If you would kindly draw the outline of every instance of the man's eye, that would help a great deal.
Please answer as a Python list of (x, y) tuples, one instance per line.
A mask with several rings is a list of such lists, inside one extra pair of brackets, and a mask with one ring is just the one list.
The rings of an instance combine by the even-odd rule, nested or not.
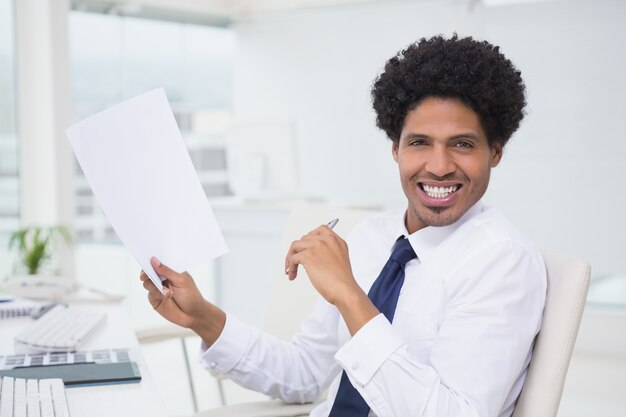
[(455, 144), (456, 147), (463, 148), (472, 148), (474, 147), (472, 143), (470, 142), (464, 141), (460, 141)]
[(409, 142), (410, 147), (411, 146), (423, 146), (427, 143), (423, 140), (413, 140)]

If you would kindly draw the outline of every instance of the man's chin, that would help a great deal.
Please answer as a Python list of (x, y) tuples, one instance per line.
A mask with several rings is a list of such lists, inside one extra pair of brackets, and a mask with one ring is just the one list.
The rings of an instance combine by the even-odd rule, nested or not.
[(427, 212), (422, 214), (425, 214), (420, 217), (422, 221), (426, 226), (441, 227), (450, 225), (454, 223), (459, 220), (461, 216), (453, 212), (450, 207), (426, 207)]

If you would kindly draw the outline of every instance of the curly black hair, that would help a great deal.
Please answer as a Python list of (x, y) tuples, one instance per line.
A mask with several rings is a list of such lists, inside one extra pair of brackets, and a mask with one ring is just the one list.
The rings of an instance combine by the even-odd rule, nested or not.
[(423, 38), (400, 52), (386, 63), (384, 70), (376, 79), (371, 92), (374, 109), (377, 115), (377, 126), (383, 130), (392, 141), (398, 141), (407, 113), (414, 109), (422, 100), (429, 97), (452, 98), (458, 99), (471, 108), (478, 114), (490, 145), (498, 143), (504, 146), (517, 129), (524, 116), (525, 98), (525, 87), (519, 70), (499, 51), (499, 47), (484, 41), (477, 41), (470, 37), (460, 38), (455, 34), (449, 40), (437, 35), (429, 39)]

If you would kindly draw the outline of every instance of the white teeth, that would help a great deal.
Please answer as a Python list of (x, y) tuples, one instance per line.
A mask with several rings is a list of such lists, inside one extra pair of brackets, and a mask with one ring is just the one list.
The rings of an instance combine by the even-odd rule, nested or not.
[(459, 186), (455, 185), (447, 187), (435, 187), (424, 184), (422, 184), (422, 188), (430, 198), (446, 198), (449, 194), (454, 192), (458, 190)]

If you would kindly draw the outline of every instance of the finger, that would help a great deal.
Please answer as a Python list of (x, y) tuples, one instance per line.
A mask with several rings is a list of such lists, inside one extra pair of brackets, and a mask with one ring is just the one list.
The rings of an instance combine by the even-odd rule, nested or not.
[(159, 303), (160, 303), (163, 297), (163, 294), (161, 293), (153, 282), (149, 280), (143, 282), (143, 286), (148, 292), (148, 298), (151, 303), (154, 307), (154, 302)]
[(152, 266), (157, 274), (161, 277), (171, 282), (176, 285), (182, 283), (184, 279), (183, 274), (177, 272), (173, 270), (166, 265), (160, 262), (156, 257), (152, 257), (150, 261)]
[[(142, 271), (140, 276), (140, 280), (143, 282), (149, 281), (147, 282), (152, 282), (151, 278), (143, 271)], [(163, 287), (168, 286), (168, 282), (169, 281), (165, 280), (161, 282)]]
[(155, 284), (149, 279), (145, 280), (143, 280), (143, 287), (147, 290), (151, 292), (156, 292), (160, 294), (160, 292), (157, 288)]
[(332, 230), (325, 225), (323, 225), (316, 229), (316, 234), (309, 235), (306, 240), (313, 240), (318, 243), (322, 243), (330, 247), (333, 247), (338, 244), (341, 245), (345, 245), (344, 240), (337, 234)]
[[(284, 269), (285, 274), (290, 275), (290, 260), (291, 256), (298, 252), (300, 252), (309, 248), (314, 245), (317, 238), (311, 235), (305, 235), (299, 240), (293, 241), (288, 250), (286, 255), (284, 264), (285, 270)], [(295, 278), (295, 274), (294, 276), (289, 278), (291, 279)], [(297, 267), (294, 270), (296, 273)]]
[(289, 258), (295, 253), (296, 253), (298, 246), (301, 245), (302, 240), (306, 237), (304, 236), (299, 240), (297, 240), (293, 241), (288, 249), (287, 253), (285, 257), (284, 265), (285, 269), (285, 273), (288, 273), (289, 269)]
[(290, 261), (288, 267), (289, 272), (288, 273), (288, 278), (290, 281), (295, 279), (297, 276), (298, 266), (303, 263), (302, 262), (305, 255), (301, 252), (295, 254), (290, 257)]
[(294, 254), (310, 248), (316, 244), (320, 240), (321, 236), (317, 235), (308, 235), (303, 237), (303, 238), (299, 240), (293, 241), (289, 249), (288, 254)]
[(292, 266), (288, 266), (286, 270), (286, 274), (288, 277), (288, 278), (290, 281), (294, 280), (297, 276), (298, 272), (298, 265), (297, 263)]
[(153, 309), (158, 311), (158, 310), (163, 304), (164, 298), (159, 291), (149, 291), (148, 294), (148, 300)]

